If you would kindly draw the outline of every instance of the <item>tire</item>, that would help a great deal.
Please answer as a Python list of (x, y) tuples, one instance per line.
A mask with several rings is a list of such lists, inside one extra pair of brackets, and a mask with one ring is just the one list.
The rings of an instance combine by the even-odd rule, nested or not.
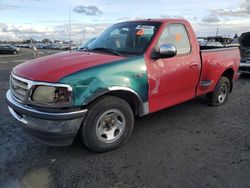
[(113, 96), (104, 96), (90, 105), (87, 115), (86, 115), (81, 127), (80, 132), (81, 139), (85, 146), (92, 151), (97, 152), (105, 152), (113, 150), (123, 145), (128, 139), (132, 132), (134, 124), (134, 114), (129, 104), (124, 100), (120, 98)]
[(226, 77), (221, 77), (216, 86), (214, 91), (211, 93), (210, 93), (207, 95), (209, 100), (209, 105), (214, 106), (219, 106), (225, 104), (227, 100), (229, 95), (230, 87), (230, 82), (228, 78)]
[(13, 51), (13, 54), (16, 55), (17, 53), (17, 51)]

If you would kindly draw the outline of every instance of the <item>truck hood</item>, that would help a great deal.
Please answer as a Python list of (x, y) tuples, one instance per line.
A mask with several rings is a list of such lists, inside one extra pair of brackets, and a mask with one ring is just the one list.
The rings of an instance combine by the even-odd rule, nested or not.
[(93, 67), (98, 65), (105, 64), (115, 61), (123, 59), (125, 57), (103, 54), (78, 51), (73, 52), (67, 52), (59, 53), (52, 55), (36, 59), (30, 60), (26, 62), (15, 67), (12, 72), (16, 75), (31, 80), (35, 81), (52, 82), (56, 82), (62, 78), (75, 72)]

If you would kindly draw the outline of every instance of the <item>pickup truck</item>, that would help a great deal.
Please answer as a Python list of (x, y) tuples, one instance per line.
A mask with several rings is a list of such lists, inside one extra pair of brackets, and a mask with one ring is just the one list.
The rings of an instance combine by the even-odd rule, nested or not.
[(134, 117), (147, 115), (194, 98), (206, 94), (210, 105), (217, 106), (224, 104), (233, 88), (233, 82), (239, 78), (238, 70), (240, 62), (240, 53), (238, 48), (232, 47), (204, 47), (200, 49), (196, 36), (189, 22), (181, 19), (149, 19), (125, 22), (116, 24), (110, 27), (92, 42), (83, 51), (68, 51), (28, 61), (13, 68), (10, 78), (10, 90), (7, 91), (6, 96), (9, 110), (13, 117), (22, 123), (22, 127), (29, 132), (31, 136), (46, 144), (57, 146), (71, 145), (77, 133), (86, 147), (95, 152), (104, 152), (118, 148), (126, 142), (131, 134), (134, 124)]

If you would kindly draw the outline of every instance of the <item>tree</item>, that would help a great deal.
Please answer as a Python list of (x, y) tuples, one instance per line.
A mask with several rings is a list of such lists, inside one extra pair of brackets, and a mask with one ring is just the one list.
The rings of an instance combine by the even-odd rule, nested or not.
[(51, 40), (47, 39), (43, 39), (42, 42), (43, 43), (52, 43)]

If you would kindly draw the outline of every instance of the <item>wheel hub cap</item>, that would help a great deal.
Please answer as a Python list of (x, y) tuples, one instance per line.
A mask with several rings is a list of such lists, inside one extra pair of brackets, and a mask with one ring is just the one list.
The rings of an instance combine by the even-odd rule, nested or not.
[(105, 143), (111, 143), (115, 141), (120, 138), (120, 137), (124, 131), (126, 123), (125, 118), (123, 114), (120, 110), (115, 109), (111, 109), (106, 111), (98, 118), (96, 126), (96, 130), (97, 138), (101, 141)]
[(220, 89), (219, 92), (218, 99), (219, 103), (223, 103), (224, 102), (226, 98), (228, 93), (228, 89), (226, 84), (223, 84)]

